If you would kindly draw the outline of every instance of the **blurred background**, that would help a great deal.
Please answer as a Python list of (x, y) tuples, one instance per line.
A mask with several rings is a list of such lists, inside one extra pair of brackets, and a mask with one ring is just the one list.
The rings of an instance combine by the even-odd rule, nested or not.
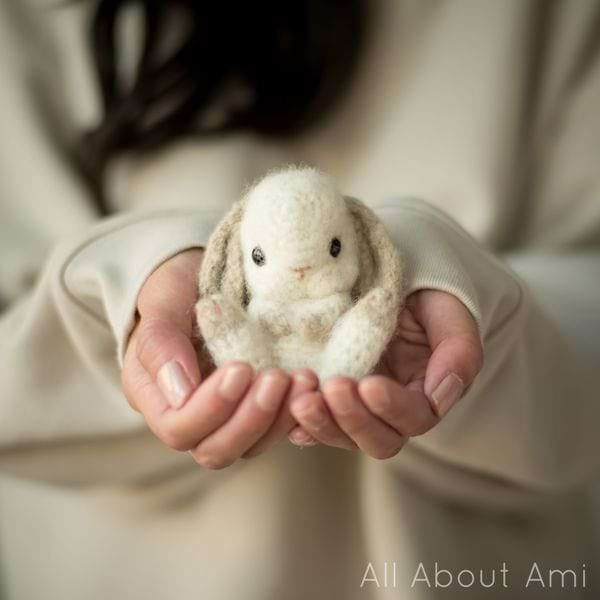
[[(356, 589), (368, 560), (399, 561), (402, 581), (410, 580), (420, 560), (442, 560), (452, 568), (499, 568), (506, 560), (520, 582), (537, 559), (547, 568), (573, 569), (579, 577), (576, 589), (493, 589), (489, 597), (594, 598), (598, 547), (596, 463), (598, 335), (600, 216), (600, 2), (593, 0), (306, 0), (249, 2), (173, 0), (1, 0), (0, 9), (0, 360), (0, 471), (0, 596), (8, 598), (176, 598), (283, 597), (399, 597), (399, 589)], [(342, 189), (372, 205), (410, 195), (444, 211), (482, 246), (510, 263), (532, 288), (535, 309), (544, 310), (564, 341), (544, 376), (545, 386), (560, 370), (563, 387), (573, 382), (573, 397), (558, 399), (572, 410), (573, 421), (555, 420), (540, 445), (532, 415), (561, 415), (551, 400), (519, 404), (512, 421), (498, 422), (494, 440), (480, 440), (482, 456), (496, 443), (499, 461), (518, 446), (550, 463), (554, 447), (566, 448), (559, 481), (543, 486), (478, 472), (415, 450), (392, 467), (318, 450), (306, 459), (288, 448), (253, 465), (209, 474), (152, 440), (121, 395), (116, 357), (122, 310), (111, 302), (123, 281), (119, 268), (134, 260), (136, 244), (105, 242), (101, 261), (93, 252), (116, 218), (144, 219), (156, 210), (224, 211), (263, 172), (292, 163), (314, 165), (336, 177)], [(69, 260), (82, 249), (79, 298), (69, 296)], [(406, 598), (439, 598), (442, 591), (403, 587)], [(524, 365), (519, 377), (536, 389), (537, 376)], [(447, 591), (476, 599), (483, 590), (452, 588)], [(583, 564), (588, 564), (588, 588), (581, 587)], [(549, 350), (531, 341), (531, 354)], [(96, 273), (109, 273), (99, 286)]]

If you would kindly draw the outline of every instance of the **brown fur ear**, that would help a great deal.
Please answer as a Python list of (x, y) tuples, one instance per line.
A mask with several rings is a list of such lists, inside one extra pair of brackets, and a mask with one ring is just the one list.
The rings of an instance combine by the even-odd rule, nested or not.
[(239, 227), (243, 214), (245, 202), (243, 200), (235, 203), (214, 231), (209, 240), (205, 250), (199, 277), (199, 289), (200, 297), (221, 293), (239, 305), (245, 303), (246, 289), (243, 271), (241, 247), (239, 236)]
[(371, 247), (368, 237), (368, 233), (362, 219), (357, 218), (353, 212), (355, 230), (357, 236), (359, 260), (359, 275), (352, 291), (352, 295), (355, 300), (363, 296), (368, 290), (372, 288), (376, 269), (375, 260), (371, 251)]
[(359, 245), (360, 267), (359, 279), (355, 285), (354, 291), (357, 297), (362, 297), (369, 290), (376, 286), (381, 287), (392, 294), (392, 297), (400, 297), (402, 286), (402, 264), (398, 253), (384, 226), (372, 210), (359, 200), (351, 197), (345, 197), (348, 207), (354, 218)]

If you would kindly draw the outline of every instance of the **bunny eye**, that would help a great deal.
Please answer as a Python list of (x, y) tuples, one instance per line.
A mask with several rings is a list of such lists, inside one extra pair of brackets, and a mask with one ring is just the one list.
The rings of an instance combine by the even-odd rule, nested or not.
[(264, 253), (261, 248), (258, 246), (252, 250), (252, 259), (254, 263), (258, 266), (263, 266), (265, 263), (265, 257)]
[(336, 237), (331, 240), (329, 247), (329, 251), (332, 257), (336, 257), (340, 254), (341, 250), (341, 241)]

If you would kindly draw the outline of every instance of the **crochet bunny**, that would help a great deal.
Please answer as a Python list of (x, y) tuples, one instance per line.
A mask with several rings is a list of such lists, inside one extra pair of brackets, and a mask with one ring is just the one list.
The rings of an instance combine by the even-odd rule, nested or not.
[(402, 267), (400, 258), (383, 225), (371, 210), (358, 200), (340, 195), (332, 178), (312, 168), (291, 168), (267, 175), (255, 185), (231, 209), (214, 232), (207, 245), (200, 274), (200, 299), (196, 308), (201, 335), (217, 366), (231, 360), (247, 361), (256, 369), (275, 367), (290, 370), (301, 367), (313, 368), (322, 381), (331, 376), (340, 375), (359, 378), (372, 371), (394, 332), (402, 299)]

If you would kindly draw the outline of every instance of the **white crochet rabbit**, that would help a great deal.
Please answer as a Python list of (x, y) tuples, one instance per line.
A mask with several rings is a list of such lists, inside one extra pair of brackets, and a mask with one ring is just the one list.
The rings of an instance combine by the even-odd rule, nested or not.
[(394, 332), (402, 299), (402, 271), (401, 260), (383, 225), (369, 208), (358, 200), (340, 195), (332, 178), (312, 168), (291, 168), (266, 176), (249, 190), (232, 208), (214, 232), (207, 245), (200, 274), (200, 299), (197, 305), (197, 316), (201, 334), (217, 366), (231, 360), (247, 361), (256, 369), (277, 367), (289, 370), (301, 367), (313, 368), (322, 381), (331, 376), (342, 375), (359, 378), (369, 373), (375, 366)]

